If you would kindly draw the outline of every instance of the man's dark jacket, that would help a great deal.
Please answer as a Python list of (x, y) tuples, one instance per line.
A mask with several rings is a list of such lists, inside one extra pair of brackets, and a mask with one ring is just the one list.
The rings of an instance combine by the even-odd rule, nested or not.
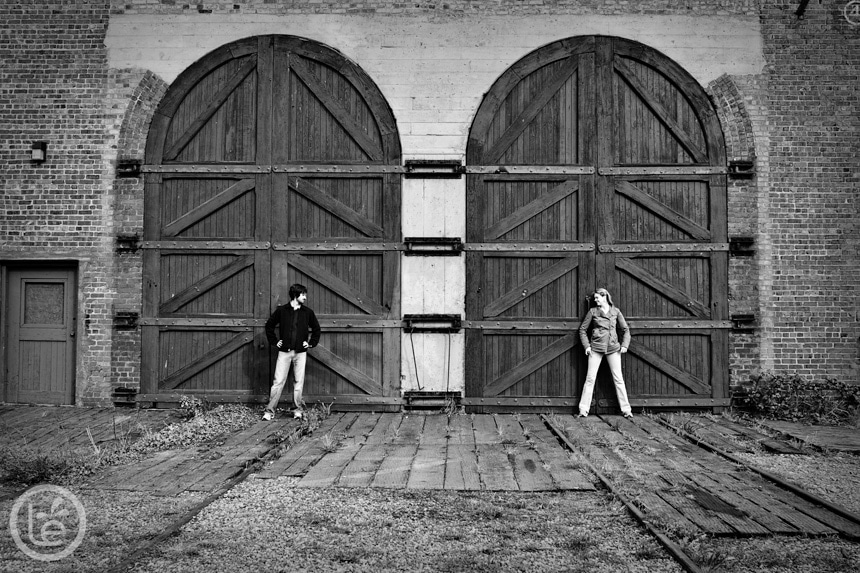
[[(302, 342), (307, 341), (310, 347), (314, 347), (319, 343), (321, 328), (313, 310), (304, 305), (295, 310), (288, 303), (277, 308), (266, 322), (265, 331), (269, 344), (275, 347), (279, 340), (284, 341), (279, 352), (286, 352), (293, 350), (297, 353), (305, 352)], [(277, 324), (279, 333), (274, 332)]]

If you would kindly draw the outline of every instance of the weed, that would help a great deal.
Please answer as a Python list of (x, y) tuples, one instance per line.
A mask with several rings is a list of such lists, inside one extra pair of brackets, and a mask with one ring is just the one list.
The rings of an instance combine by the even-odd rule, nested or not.
[(860, 415), (860, 386), (832, 378), (821, 380), (807, 380), (797, 374), (762, 373), (751, 378), (752, 385), (743, 402), (743, 406), (766, 418), (827, 425), (849, 425), (856, 424)]

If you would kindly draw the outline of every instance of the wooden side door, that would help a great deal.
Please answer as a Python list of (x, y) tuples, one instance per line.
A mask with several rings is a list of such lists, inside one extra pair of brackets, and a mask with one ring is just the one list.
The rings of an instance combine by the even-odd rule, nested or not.
[[(584, 378), (584, 360), (575, 331), (587, 309), (586, 297), (600, 285), (609, 289), (633, 328), (634, 341), (623, 363), (632, 404), (640, 406), (719, 406), (727, 403), (727, 268), (725, 155), (719, 124), (702, 88), (673, 62), (643, 45), (621, 39), (597, 36), (564, 40), (538, 50), (517, 63), (496, 82), (476, 114), (467, 151), (467, 403), (476, 408), (568, 407), (576, 404)], [(616, 400), (607, 367), (599, 370), (595, 408), (614, 408)]]
[(39, 267), (30, 269), (12, 268), (8, 273), (6, 306), (4, 310), (7, 326), (7, 363), (5, 400), (9, 402), (65, 405), (74, 403), (74, 389), (76, 316), (75, 305), (76, 297), (75, 270)]
[[(634, 337), (624, 364), (629, 395), (638, 406), (720, 406), (728, 403), (728, 335), (726, 162), (721, 133), (715, 114), (700, 87), (677, 65), (644, 46), (606, 37), (597, 44), (598, 136), (598, 253), (597, 282), (609, 288), (634, 328)], [(616, 402), (607, 373), (603, 373), (602, 391), (596, 397), (600, 405), (615, 407)]]
[(308, 400), (358, 404), (385, 402), (384, 397), (399, 396), (400, 322), (399, 292), (400, 258), (396, 246), (400, 240), (400, 174), (386, 173), (385, 166), (399, 166), (400, 154), (394, 121), (377, 91), (351, 63), (327, 51), (313, 50), (291, 38), (280, 37), (275, 40), (276, 70), (273, 97), (273, 242), (271, 307), (288, 302), (288, 287), (295, 282), (309, 287), (309, 306), (315, 311), (324, 331), (319, 346), (309, 352), (305, 392)]
[(182, 74), (166, 95), (153, 120), (147, 147), (145, 223), (142, 401), (173, 401), (182, 393), (204, 394), (211, 399), (254, 399), (267, 395), (273, 372), (273, 353), (265, 340), (264, 323), (277, 304), (286, 303), (289, 285), (298, 282), (309, 287), (310, 305), (324, 324), (324, 336), (308, 367), (307, 399), (352, 394), (379, 397), (395, 388), (399, 373), (399, 320), (399, 263), (393, 241), (399, 241), (399, 180), (384, 169), (401, 161), (395, 121), (379, 90), (360, 69), (333, 50), (307, 40), (285, 36), (265, 36), (243, 40), (220, 48)]
[(475, 411), (571, 407), (583, 374), (582, 349), (576, 332), (587, 292), (594, 281), (594, 143), (588, 136), (593, 127), (593, 59), (588, 42), (570, 51), (566, 45), (520, 63), (514, 72), (502, 79), (497, 98), (488, 98), (476, 117), (466, 154), (471, 173), (467, 179), (467, 298), (466, 302), (467, 404)]
[(142, 392), (139, 399), (145, 402), (174, 401), (182, 394), (204, 394), (210, 399), (232, 400), (264, 393), (268, 367), (261, 322), (267, 307), (269, 282), (269, 199), (268, 149), (270, 129), (266, 120), (271, 111), (271, 95), (267, 79), (271, 77), (271, 42), (254, 38), (220, 48), (182, 74), (166, 95), (154, 117), (147, 144), (144, 234), (144, 294), (142, 318)]

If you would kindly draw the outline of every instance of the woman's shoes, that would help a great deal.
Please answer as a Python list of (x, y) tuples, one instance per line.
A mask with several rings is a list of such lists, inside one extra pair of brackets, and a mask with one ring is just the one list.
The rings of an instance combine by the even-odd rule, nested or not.
[(632, 420), (633, 418), (633, 416), (632, 412), (630, 413), (624, 413), (623, 416), (625, 419)]
[(578, 413), (577, 418), (586, 418), (587, 416), (587, 414)]

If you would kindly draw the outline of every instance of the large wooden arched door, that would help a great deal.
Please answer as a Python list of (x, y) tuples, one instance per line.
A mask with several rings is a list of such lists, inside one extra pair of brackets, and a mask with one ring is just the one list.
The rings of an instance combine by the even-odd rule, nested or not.
[[(725, 159), (721, 129), (702, 88), (670, 59), (638, 43), (611, 37), (583, 37), (557, 42), (530, 54), (503, 74), (484, 99), (473, 122), (467, 152), (467, 403), (475, 408), (566, 408), (575, 406), (584, 380), (585, 361), (576, 330), (587, 309), (586, 296), (600, 285), (608, 288), (632, 325), (634, 341), (623, 363), (632, 404), (642, 406), (718, 406), (726, 402), (728, 369), (727, 326), (727, 243)], [(611, 408), (616, 400), (604, 366), (599, 377), (595, 408)]]
[(395, 248), (400, 239), (400, 180), (395, 168), (400, 164), (399, 138), (392, 113), (375, 84), (359, 68), (336, 51), (313, 42), (291, 36), (265, 36), (236, 42), (213, 52), (180, 75), (156, 112), (149, 134), (146, 161), (142, 401), (174, 400), (178, 394), (205, 394), (209, 399), (266, 396), (272, 372), (271, 356), (262, 327), (274, 306), (288, 302), (288, 285), (298, 282), (309, 288), (309, 306), (314, 309), (325, 331), (320, 345), (309, 354), (306, 398), (379, 404), (399, 391), (399, 260)]

